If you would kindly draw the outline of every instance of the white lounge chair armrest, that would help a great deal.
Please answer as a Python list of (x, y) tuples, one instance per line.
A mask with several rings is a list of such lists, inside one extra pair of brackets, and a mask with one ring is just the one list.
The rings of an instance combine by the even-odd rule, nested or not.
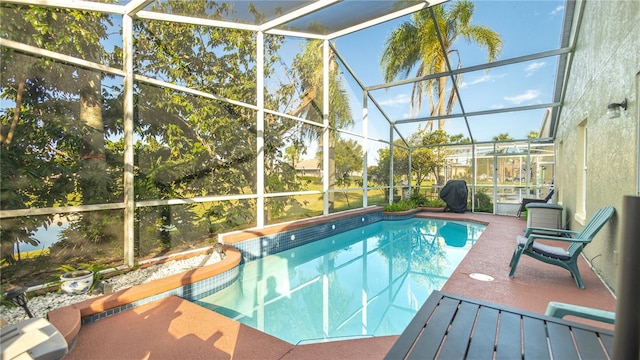
[(531, 243), (535, 240), (549, 240), (570, 243), (575, 243), (579, 242), (586, 243), (590, 242), (592, 240), (587, 239), (575, 238), (568, 238), (560, 236), (547, 235), (537, 234), (533, 234), (529, 235), (527, 243)]
[(615, 324), (615, 313), (613, 312), (576, 305), (552, 301), (548, 303), (548, 306), (544, 315), (560, 318), (567, 316), (574, 316), (578, 317), (602, 322), (610, 324)]
[(578, 232), (569, 230), (559, 229), (550, 228), (534, 227), (529, 227), (525, 229), (525, 236), (527, 237), (533, 233), (538, 232), (556, 233), (568, 235), (574, 235), (578, 234)]

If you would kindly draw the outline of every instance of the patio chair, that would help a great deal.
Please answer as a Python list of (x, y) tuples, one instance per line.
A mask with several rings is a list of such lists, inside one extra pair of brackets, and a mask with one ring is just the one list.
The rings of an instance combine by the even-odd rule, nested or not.
[(607, 311), (583, 306), (553, 301), (548, 303), (545, 315), (563, 319), (566, 316), (573, 316), (609, 324), (615, 324), (615, 312)]
[(0, 351), (2, 359), (60, 359), (66, 355), (68, 351), (68, 345), (62, 334), (46, 319), (39, 317), (35, 317), (13, 324), (4, 326), (0, 335)]
[[(510, 262), (511, 270), (508, 277), (513, 278), (520, 258), (523, 254), (546, 263), (562, 267), (566, 269), (570, 272), (580, 289), (584, 289), (584, 285), (580, 275), (577, 263), (578, 258), (584, 247), (590, 243), (597, 233), (607, 222), (611, 218), (615, 211), (614, 207), (608, 206), (598, 210), (580, 232), (558, 229), (552, 229), (532, 227), (526, 229), (525, 236), (518, 235), (515, 249)], [(567, 248), (542, 244), (535, 240), (551, 240), (570, 244)], [(538, 231), (552, 231), (562, 235), (560, 236), (548, 235), (534, 233)]]
[(550, 200), (554, 193), (554, 189), (552, 188), (551, 188), (545, 198), (541, 199), (535, 198), (523, 198), (522, 201), (521, 205), (517, 213), (517, 218), (519, 218), (522, 212), (526, 210), (526, 206), (530, 203), (546, 203)]

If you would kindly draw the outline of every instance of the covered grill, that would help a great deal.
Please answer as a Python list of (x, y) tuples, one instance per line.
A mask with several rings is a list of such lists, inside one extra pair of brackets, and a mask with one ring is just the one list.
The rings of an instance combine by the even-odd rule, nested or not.
[(464, 180), (449, 180), (442, 189), (440, 193), (440, 197), (446, 204), (445, 211), (450, 211), (458, 213), (463, 213), (467, 210), (467, 205), (468, 191), (466, 183)]

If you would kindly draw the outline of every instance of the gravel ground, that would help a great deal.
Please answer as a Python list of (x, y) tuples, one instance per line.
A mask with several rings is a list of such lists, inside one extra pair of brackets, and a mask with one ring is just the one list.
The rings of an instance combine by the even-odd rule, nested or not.
[[(220, 261), (220, 255), (216, 251), (210, 254), (196, 256), (188, 259), (171, 261), (141, 269), (131, 271), (125, 274), (110, 277), (107, 282), (114, 285), (114, 292), (127, 288), (182, 272), (205, 265), (209, 265)], [(60, 292), (51, 292), (44, 295), (31, 298), (29, 298), (27, 304), (34, 317), (46, 317), (47, 312), (65, 306), (80, 302), (90, 298), (100, 296), (101, 294), (93, 295), (89, 294), (77, 295), (67, 295)], [(7, 307), (0, 304), (0, 315), (7, 324), (13, 324), (29, 318), (21, 307)]]

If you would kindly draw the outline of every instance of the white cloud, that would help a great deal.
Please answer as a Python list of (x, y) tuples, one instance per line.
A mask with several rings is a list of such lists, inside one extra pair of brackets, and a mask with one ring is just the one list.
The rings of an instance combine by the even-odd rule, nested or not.
[(405, 94), (398, 94), (393, 98), (384, 100), (379, 102), (380, 105), (387, 106), (393, 106), (404, 105), (410, 103), (410, 96), (409, 96)]
[(551, 11), (550, 15), (553, 16), (554, 16), (560, 13), (564, 10), (564, 6), (562, 5), (560, 5), (555, 8), (555, 9)]
[(460, 85), (460, 88), (464, 88), (464, 87), (487, 82), (492, 82), (500, 78), (506, 77), (508, 74), (504, 73), (506, 74), (500, 74), (496, 75), (490, 74), (485, 74), (479, 77), (476, 77), (470, 81), (465, 81), (463, 80)]
[(530, 64), (525, 68), (525, 72), (527, 77), (531, 76), (539, 69), (545, 66), (547, 64), (544, 62), (535, 62)]
[(524, 102), (532, 100), (540, 96), (540, 92), (536, 90), (528, 90), (523, 93), (518, 95), (517, 95), (509, 97), (504, 97), (504, 99), (514, 104), (518, 105)]

